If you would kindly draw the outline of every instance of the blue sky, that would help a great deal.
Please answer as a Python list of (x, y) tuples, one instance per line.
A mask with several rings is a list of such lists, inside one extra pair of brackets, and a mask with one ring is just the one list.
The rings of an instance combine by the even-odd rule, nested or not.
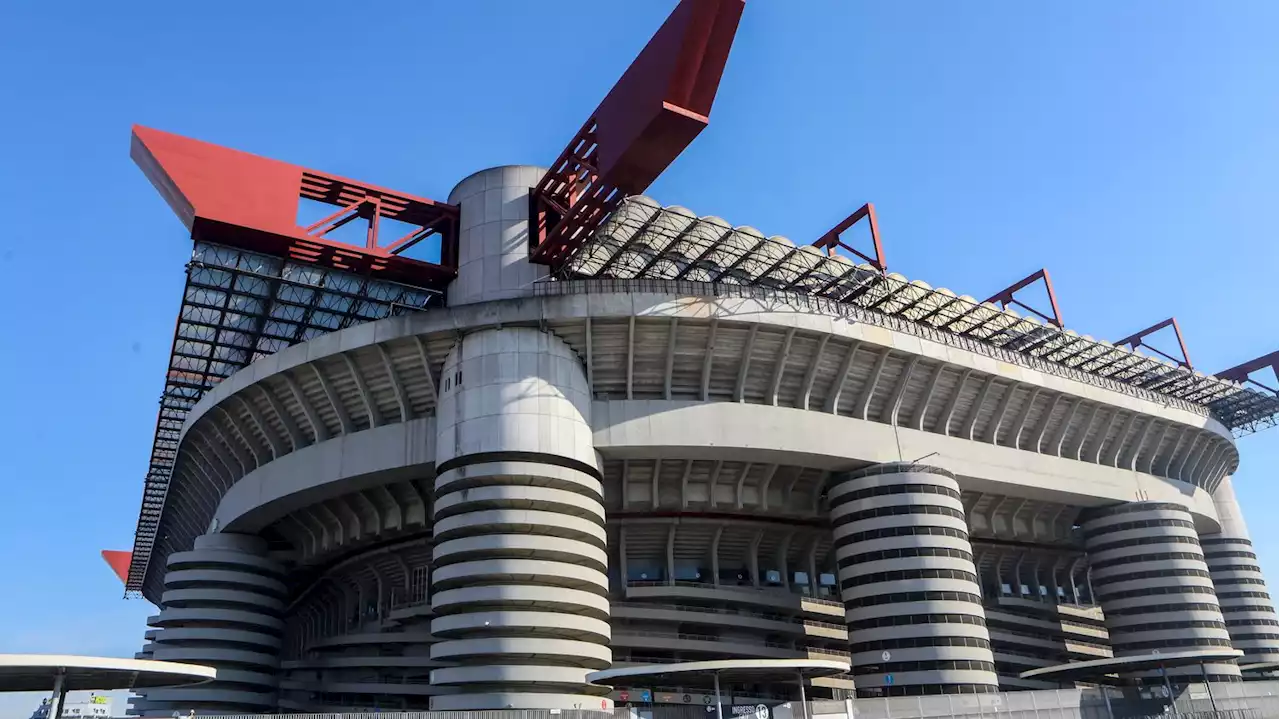
[[(0, 651), (54, 651), (131, 656), (141, 642), (148, 604), (125, 600), (97, 550), (129, 547), (189, 245), (181, 226), (128, 159), (129, 125), (141, 123), (442, 200), (463, 176), (486, 166), (549, 163), (669, 11), (669, 2), (385, 2), (364, 12), (347, 3), (144, 3), (127, 12), (118, 4), (0, 4), (0, 66), (9, 67), (0, 121), (0, 338), (0, 543), (8, 592), (0, 593)], [(1197, 367), (1213, 372), (1277, 347), (1277, 7), (1265, 2), (914, 3), (749, 1), (709, 128), (651, 189), (654, 197), (805, 242), (869, 199), (876, 203), (891, 270), (963, 293), (984, 295), (1044, 265), (1053, 275), (1068, 327), (1111, 340), (1176, 314)], [(1244, 439), (1237, 490), (1274, 589), (1277, 576), (1277, 431)], [(0, 698), (0, 718), (27, 714), (31, 697)]]

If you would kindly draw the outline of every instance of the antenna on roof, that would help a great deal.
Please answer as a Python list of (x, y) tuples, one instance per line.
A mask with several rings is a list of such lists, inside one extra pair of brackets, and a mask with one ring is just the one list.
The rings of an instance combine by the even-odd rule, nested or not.
[[(873, 203), (866, 203), (839, 223), (813, 243), (812, 246), (826, 248), (828, 256), (834, 256), (836, 248), (839, 247), (866, 261), (882, 273), (887, 272), (887, 266), (878, 228)], [(873, 256), (863, 253), (842, 240), (840, 236), (863, 219), (867, 221), (872, 247)]]
[[(999, 291), (983, 303), (998, 303), (1002, 309), (1007, 309), (1008, 305), (1013, 304), (1030, 312), (1061, 329), (1065, 328), (1063, 322), (1056, 296), (1048, 271), (1042, 268), (1038, 271)], [(1050, 310), (1048, 314), (1020, 301), (1014, 297), (1016, 293), (1038, 282), (1042, 282), (1048, 298)]]
[[(1176, 318), (1171, 317), (1123, 339), (1116, 341), (1115, 345), (1123, 345), (1135, 350), (1139, 347), (1144, 347), (1187, 369), (1193, 369)], [(1143, 341), (1149, 336), (1166, 327), (1172, 327), (1175, 334), (1182, 357), (1180, 360)]]

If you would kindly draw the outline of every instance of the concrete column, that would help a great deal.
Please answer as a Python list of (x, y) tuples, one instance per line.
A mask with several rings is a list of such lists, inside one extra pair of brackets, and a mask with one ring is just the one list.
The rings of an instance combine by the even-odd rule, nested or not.
[(450, 194), (448, 202), (461, 206), (459, 230), (459, 275), (450, 285), (447, 292), (448, 305), (452, 306), (528, 295), (534, 283), (547, 275), (547, 267), (529, 263), (529, 193), (546, 171), (542, 168), (527, 166), (506, 166), (479, 171), (460, 182)]
[(173, 711), (207, 713), (276, 712), (277, 675), (284, 625), (282, 618), (286, 590), (283, 566), (266, 557), (266, 543), (258, 537), (213, 532), (196, 538), (192, 551), (173, 553), (168, 557), (159, 614), (148, 620), (156, 630), (151, 659), (215, 666), (219, 675), (214, 682), (183, 688), (145, 690), (147, 712), (169, 716)]
[[(1137, 502), (1090, 510), (1082, 516), (1082, 525), (1090, 566), (1091, 587), (1103, 611), (1115, 657), (1190, 651), (1200, 648), (1229, 648), (1231, 644), (1190, 511), (1182, 504), (1161, 502)], [(1215, 681), (1239, 680), (1240, 672), (1234, 663), (1208, 664), (1207, 671)], [(1166, 670), (1175, 682), (1195, 681), (1201, 672), (1195, 665)], [(1144, 682), (1158, 684), (1163, 680), (1157, 670), (1133, 675)]]
[(432, 710), (611, 708), (606, 688), (587, 684), (585, 674), (611, 665), (605, 517), (599, 469), (589, 423), (590, 397), (580, 360), (561, 339), (534, 328), (515, 327), (481, 331), (465, 336), (448, 355), (443, 368), (437, 424), (437, 466), (432, 587), (432, 634), (441, 640), (432, 647), (431, 658), (455, 665), (432, 671), (432, 684), (455, 688), (458, 693), (432, 697)]
[[(1274, 663), (1280, 660), (1280, 625), (1229, 477), (1225, 477), (1213, 493), (1213, 497), (1222, 531), (1216, 534), (1203, 535), (1200, 540), (1215, 590), (1233, 647), (1245, 653), (1239, 661), (1240, 666), (1267, 662)], [(1245, 677), (1265, 678), (1259, 672)]]
[(841, 591), (851, 638), (852, 662), (860, 696), (876, 696), (877, 690), (890, 695), (995, 692), (999, 688), (958, 483), (948, 471), (921, 465), (884, 464), (837, 477), (828, 495)]

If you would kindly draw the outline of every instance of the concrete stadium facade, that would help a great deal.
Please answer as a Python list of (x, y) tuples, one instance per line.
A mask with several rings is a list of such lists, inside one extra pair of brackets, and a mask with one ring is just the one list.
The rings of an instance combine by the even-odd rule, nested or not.
[[(592, 686), (585, 674), (612, 666), (729, 658), (847, 659), (851, 673), (809, 680), (809, 697), (974, 693), (1055, 687), (1018, 673), (1063, 662), (1208, 647), (1241, 649), (1240, 665), (1280, 659), (1280, 630), (1230, 484), (1239, 459), (1230, 431), (1219, 422), (1155, 395), (1048, 372), (977, 347), (814, 311), (785, 292), (722, 297), (693, 282), (627, 287), (597, 280), (553, 281), (529, 259), (529, 193), (544, 169), (501, 166), (465, 178), (448, 199), (461, 208), (459, 271), (444, 308), (394, 317), (323, 335), (264, 357), (209, 390), (188, 415), (142, 593), (159, 606), (140, 656), (216, 665), (218, 681), (189, 689), (151, 690), (133, 702), (134, 713), (169, 716), (174, 711), (337, 711), (385, 709), (608, 708), (635, 687)], [(778, 687), (763, 683), (724, 686), (725, 693), (748, 701), (776, 698)], [(691, 683), (643, 687), (696, 703), (707, 687)], [(1211, 680), (1240, 680), (1237, 663), (1206, 666)], [(1199, 666), (1168, 670), (1200, 676)]]

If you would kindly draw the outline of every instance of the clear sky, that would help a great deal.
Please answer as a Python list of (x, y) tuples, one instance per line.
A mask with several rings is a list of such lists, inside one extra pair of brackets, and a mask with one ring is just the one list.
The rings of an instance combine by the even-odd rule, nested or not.
[[(121, 586), (98, 556), (100, 548), (129, 548), (190, 244), (181, 226), (128, 158), (129, 124), (141, 123), (442, 200), (461, 177), (488, 165), (550, 163), (673, 5), (672, 0), (488, 2), (327, 3), (113, 3), (0, 3), (0, 66), (7, 68), (0, 114), (0, 558), (0, 650), (132, 656), (141, 643), (149, 604), (120, 600)], [(650, 191), (658, 199), (807, 242), (865, 201), (875, 201), (891, 270), (963, 293), (983, 296), (1043, 266), (1052, 272), (1068, 327), (1111, 340), (1176, 314), (1197, 367), (1214, 372), (1277, 347), (1277, 8), (1274, 2), (1109, 1), (924, 3), (749, 0), (708, 129)], [(1235, 483), (1274, 592), (1277, 578), (1277, 430), (1241, 441), (1242, 467)], [(33, 699), (0, 699), (0, 719), (27, 715)]]

